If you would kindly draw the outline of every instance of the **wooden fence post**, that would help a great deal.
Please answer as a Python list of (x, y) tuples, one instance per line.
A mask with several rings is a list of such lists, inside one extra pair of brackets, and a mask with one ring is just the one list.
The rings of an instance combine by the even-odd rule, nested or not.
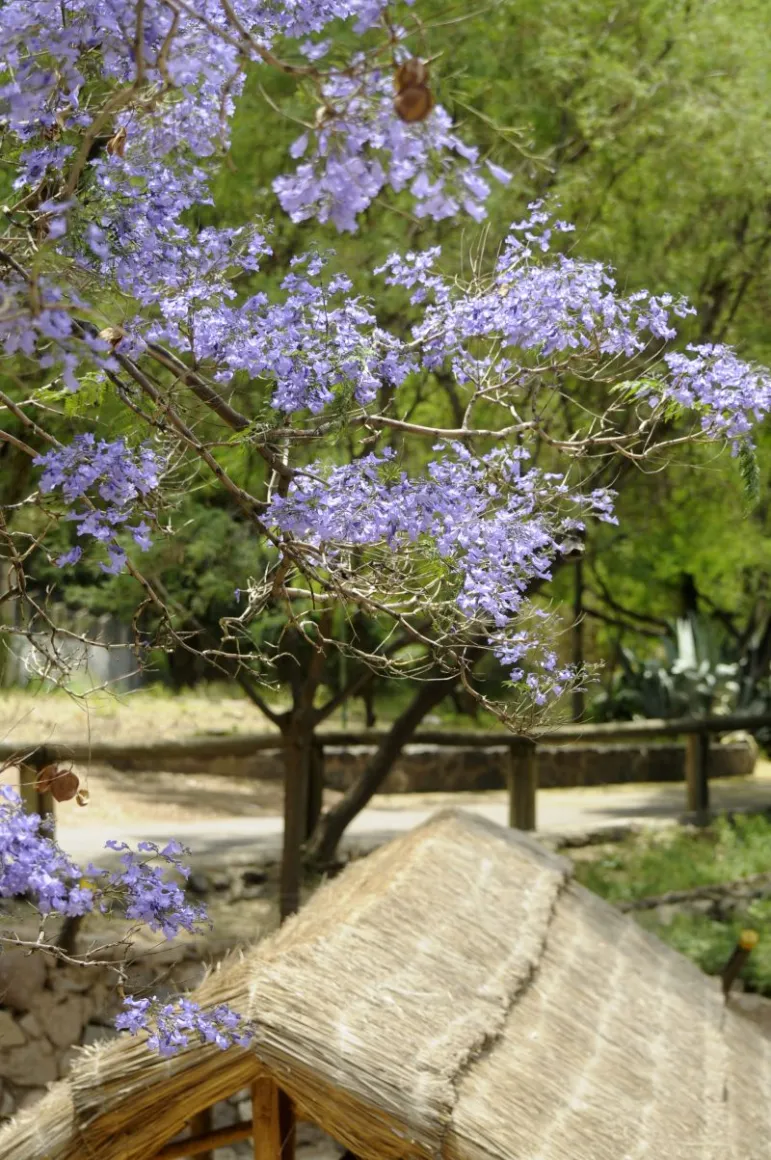
[(509, 796), (509, 827), (532, 832), (536, 829), (536, 795), (538, 778), (537, 771), (537, 755), (535, 742), (527, 738), (519, 738), (510, 744), (508, 780)]
[(710, 738), (707, 731), (695, 733), (689, 733), (686, 738), (686, 779), (688, 811), (695, 815), (697, 825), (705, 825), (709, 820), (709, 764)]
[(33, 751), (28, 760), (19, 766), (20, 793), (24, 809), (28, 813), (38, 813), (42, 818), (49, 814), (53, 826), (49, 831), (49, 836), (54, 837), (53, 823), (55, 816), (54, 799), (50, 789), (40, 792), (37, 788), (37, 779), (41, 770), (51, 762), (44, 746)]

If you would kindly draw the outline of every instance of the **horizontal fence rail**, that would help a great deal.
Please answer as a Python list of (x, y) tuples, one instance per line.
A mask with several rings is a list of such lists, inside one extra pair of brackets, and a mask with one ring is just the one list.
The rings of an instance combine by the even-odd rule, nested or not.
[[(508, 749), (510, 754), (509, 775), (509, 823), (521, 829), (536, 829), (535, 799), (538, 781), (538, 747), (581, 743), (649, 741), (662, 737), (684, 737), (686, 744), (686, 776), (688, 811), (704, 822), (709, 812), (709, 735), (771, 728), (771, 714), (734, 714), (700, 718), (653, 719), (602, 724), (566, 725), (543, 729), (531, 736), (516, 735), (500, 730), (417, 730), (406, 744), (454, 748)], [(49, 791), (41, 793), (35, 786), (38, 771), (57, 762), (116, 764), (152, 763), (189, 758), (201, 760), (245, 756), (282, 749), (280, 732), (255, 734), (215, 735), (142, 743), (98, 741), (80, 742), (0, 742), (0, 762), (18, 764), (22, 769), (21, 793), (27, 810), (52, 814), (54, 802)], [(334, 748), (377, 747), (390, 735), (386, 729), (356, 731), (321, 731), (316, 735), (318, 746)]]

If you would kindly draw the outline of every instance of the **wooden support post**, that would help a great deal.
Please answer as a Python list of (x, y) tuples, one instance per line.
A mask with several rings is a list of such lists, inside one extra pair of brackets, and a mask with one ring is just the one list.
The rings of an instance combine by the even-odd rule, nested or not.
[(535, 741), (525, 738), (518, 738), (510, 745), (509, 762), (509, 825), (520, 830), (534, 831), (536, 827), (537, 757)]
[[(190, 1134), (193, 1139), (210, 1136), (212, 1129), (212, 1111), (211, 1107), (207, 1107), (193, 1116), (190, 1123)], [(201, 1160), (213, 1160), (213, 1153), (211, 1149), (190, 1154), (196, 1156)]]
[[(46, 765), (50, 764), (50, 759), (44, 747), (39, 747), (31, 754), (26, 762), (19, 767), (20, 782), (20, 794), (25, 811), (29, 813), (38, 813), (43, 817), (50, 816), (52, 824), (55, 816), (54, 799), (50, 789), (43, 792), (38, 791), (36, 784), (39, 773)], [(48, 833), (54, 837), (53, 827)]]
[(254, 1160), (294, 1160), (295, 1142), (295, 1119), (292, 1101), (272, 1080), (261, 1079), (252, 1084), (253, 1137)]
[(709, 820), (709, 757), (710, 743), (709, 734), (705, 732), (689, 733), (686, 738), (686, 771), (687, 805), (688, 811), (695, 815), (697, 825), (706, 825)]

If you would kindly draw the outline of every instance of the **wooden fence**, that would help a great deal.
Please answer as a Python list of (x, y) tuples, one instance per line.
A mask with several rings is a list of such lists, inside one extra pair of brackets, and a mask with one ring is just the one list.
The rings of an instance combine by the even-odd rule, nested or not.
[[(501, 730), (479, 731), (416, 731), (409, 743), (451, 748), (509, 748), (509, 824), (523, 830), (536, 830), (536, 793), (538, 782), (538, 746), (581, 743), (650, 741), (665, 737), (685, 737), (686, 748), (687, 809), (702, 824), (709, 815), (709, 736), (742, 730), (751, 731), (771, 727), (771, 714), (737, 714), (714, 717), (620, 722), (596, 725), (570, 725), (542, 731), (537, 737), (516, 736)], [(39, 793), (35, 784), (38, 770), (58, 762), (115, 764), (139, 763), (163, 768), (164, 760), (189, 757), (199, 760), (250, 755), (258, 751), (281, 750), (280, 734), (260, 733), (158, 741), (149, 744), (100, 741), (60, 743), (0, 743), (0, 762), (16, 761), (22, 767), (21, 792), (28, 811), (54, 814), (54, 803), (49, 791)], [(388, 735), (386, 730), (356, 731), (327, 731), (317, 734), (320, 747), (377, 746)]]

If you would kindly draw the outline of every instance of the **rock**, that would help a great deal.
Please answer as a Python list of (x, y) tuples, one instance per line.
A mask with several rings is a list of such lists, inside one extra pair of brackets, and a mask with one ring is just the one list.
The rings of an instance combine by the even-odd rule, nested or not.
[(57, 1062), (52, 1047), (45, 1038), (5, 1051), (0, 1057), (0, 1075), (15, 1084), (25, 1087), (41, 1087), (57, 1079)]
[(83, 1028), (87, 1021), (86, 1003), (81, 996), (72, 996), (55, 1006), (52, 1010), (49, 1019), (44, 1025), (45, 1032), (49, 1039), (59, 1048), (67, 1048), (80, 1041)]
[(35, 997), (44, 987), (46, 980), (46, 964), (42, 954), (30, 954), (18, 948), (12, 948), (0, 954), (0, 1004), (21, 1013), (28, 1011), (34, 1004)]
[(211, 887), (208, 876), (202, 872), (192, 872), (187, 880), (187, 888), (193, 893), (199, 895), (204, 895), (208, 893)]
[(46, 1088), (33, 1088), (24, 1092), (19, 1099), (17, 1105), (19, 1110), (33, 1106), (39, 1102), (42, 1097), (46, 1094)]
[(0, 1098), (0, 1118), (8, 1118), (17, 1112), (17, 1101), (8, 1089), (2, 1088)]
[(57, 1063), (57, 1079), (65, 1078), (69, 1073), (75, 1061), (78, 1057), (80, 1053), (80, 1048), (76, 1046), (71, 1047), (60, 1056)]
[(8, 1011), (0, 1010), (0, 1050), (5, 1050), (13, 1047), (20, 1046), (26, 1043), (26, 1036), (16, 1020), (12, 1016)]
[(231, 880), (229, 874), (224, 871), (216, 871), (209, 874), (209, 879), (212, 889), (217, 892), (224, 892), (230, 889), (231, 885)]
[(679, 915), (683, 913), (682, 907), (676, 904), (663, 904), (655, 908), (656, 919), (662, 926), (669, 926)]
[(307, 1160), (338, 1160), (343, 1150), (334, 1140), (315, 1125), (301, 1121), (297, 1123), (296, 1138), (296, 1148), (298, 1156), (303, 1157)]
[(58, 970), (53, 973), (50, 980), (50, 985), (55, 993), (80, 994), (87, 992), (93, 988), (94, 984), (93, 974), (94, 968), (83, 968), (75, 972), (71, 973), (66, 970)]
[(251, 885), (243, 887), (237, 896), (237, 901), (251, 901), (259, 899), (265, 895), (266, 889), (266, 885)]
[(251, 868), (243, 871), (241, 875), (241, 879), (244, 886), (252, 886), (264, 884), (267, 880), (267, 873), (263, 870)]
[(714, 898), (705, 898), (692, 900), (687, 903), (687, 909), (692, 913), (708, 916), (715, 916), (716, 906), (716, 902)]
[(231, 1126), (238, 1122), (239, 1116), (236, 1109), (226, 1102), (220, 1102), (212, 1106), (212, 1129), (216, 1130), (220, 1128)]
[(81, 1039), (81, 1046), (88, 1046), (109, 1041), (118, 1037), (119, 1032), (113, 1027), (111, 1028), (90, 1023), (85, 1026)]
[(44, 1035), (44, 1030), (42, 1025), (36, 1015), (31, 1012), (21, 1017), (19, 1024), (27, 1037), (32, 1038), (37, 1038)]

